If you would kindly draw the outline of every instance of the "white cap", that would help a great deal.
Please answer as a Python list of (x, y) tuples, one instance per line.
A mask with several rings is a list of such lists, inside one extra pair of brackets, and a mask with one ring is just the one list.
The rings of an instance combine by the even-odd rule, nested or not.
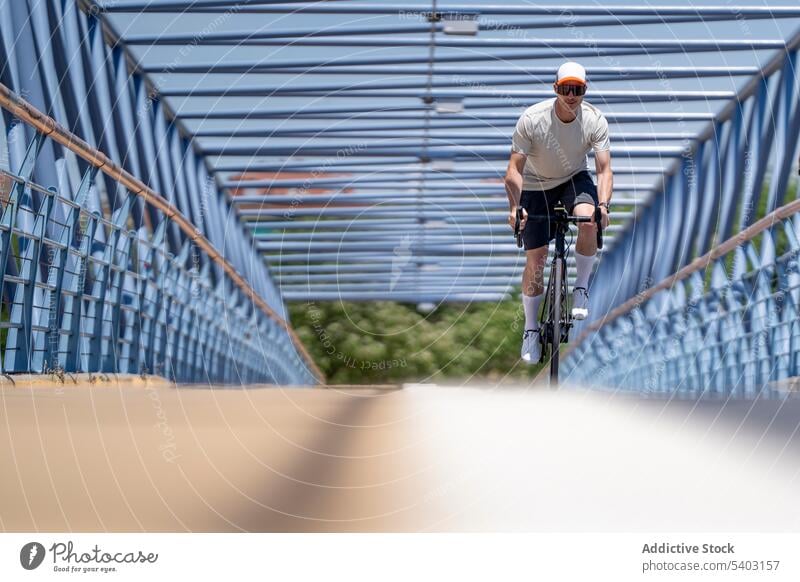
[(581, 84), (586, 84), (586, 73), (583, 66), (575, 62), (566, 62), (559, 67), (556, 78), (556, 84), (560, 85), (569, 81), (583, 83)]

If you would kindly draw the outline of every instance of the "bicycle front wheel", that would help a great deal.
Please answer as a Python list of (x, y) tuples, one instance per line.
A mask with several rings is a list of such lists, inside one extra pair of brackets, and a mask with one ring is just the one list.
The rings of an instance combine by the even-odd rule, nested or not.
[(562, 281), (565, 275), (563, 264), (563, 260), (555, 259), (552, 272), (553, 280), (552, 324), (551, 347), (550, 370), (550, 384), (552, 388), (558, 385), (559, 363), (559, 357), (561, 338), (561, 328), (562, 292)]

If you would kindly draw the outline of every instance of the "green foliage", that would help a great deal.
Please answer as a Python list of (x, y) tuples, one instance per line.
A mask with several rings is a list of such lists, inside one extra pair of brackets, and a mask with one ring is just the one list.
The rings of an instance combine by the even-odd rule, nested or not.
[(493, 381), (532, 378), (540, 367), (524, 365), (519, 356), (524, 319), (521, 302), (516, 299), (497, 303), (443, 304), (429, 314), (419, 313), (413, 304), (391, 302), (300, 302), (288, 304), (292, 324), (330, 383), (389, 383), (405, 381), (435, 381), (481, 378)]

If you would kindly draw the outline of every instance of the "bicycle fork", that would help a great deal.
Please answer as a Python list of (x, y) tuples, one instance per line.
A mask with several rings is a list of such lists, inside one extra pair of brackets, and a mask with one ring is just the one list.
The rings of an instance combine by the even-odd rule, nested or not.
[(552, 260), (550, 274), (545, 294), (545, 301), (540, 328), (545, 332), (539, 336), (542, 343), (542, 359), (548, 352), (550, 356), (550, 378), (551, 386), (555, 387), (558, 383), (559, 365), (559, 352), (561, 343), (568, 343), (569, 333), (572, 323), (567, 308), (567, 300), (568, 284), (565, 246), (563, 237), (556, 237), (556, 251)]

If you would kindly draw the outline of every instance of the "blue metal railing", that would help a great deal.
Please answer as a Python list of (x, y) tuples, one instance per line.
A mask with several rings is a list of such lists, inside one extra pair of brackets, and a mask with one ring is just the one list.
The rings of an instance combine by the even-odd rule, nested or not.
[(762, 232), (760, 242), (748, 241), (708, 265), (709, 281), (699, 270), (637, 304), (630, 311), (607, 324), (571, 354), (568, 378), (585, 383), (649, 392), (682, 392), (750, 396), (800, 375), (800, 272), (798, 268), (800, 216), (794, 214)]
[[(185, 217), (141, 183), (134, 191), (119, 182), (118, 196), (128, 195), (113, 212), (96, 208), (95, 188), (100, 164), (107, 175), (124, 175), (114, 164), (91, 158), (76, 193), (64, 197), (53, 187), (46, 188), (31, 180), (39, 153), (47, 139), (37, 128), (16, 174), (0, 169), (0, 199), (3, 208), (0, 223), (0, 260), (5, 266), (1, 273), (3, 351), (0, 372), (62, 373), (67, 372), (154, 373), (181, 382), (309, 384), (321, 378), (289, 328), (220, 256), (199, 232), (187, 232), (177, 257), (169, 252), (165, 234), (175, 220), (183, 230), (189, 230)], [(152, 235), (146, 225), (130, 231), (131, 211), (138, 195), (146, 197), (159, 220)], [(61, 142), (80, 141), (39, 113), (38, 124), (53, 127)], [(12, 94), (15, 103), (23, 113), (36, 111)], [(219, 271), (211, 271), (214, 264), (225, 267)]]
[(0, 30), (0, 126), (0, 250), (2, 265), (1, 369), (3, 373), (60, 371), (158, 373), (180, 381), (314, 383), (323, 378), (288, 323), (284, 301), (262, 258), (235, 217), (202, 152), (125, 48), (89, 1), (61, 0), (50, 2), (0, 2), (0, 18), (9, 25)]

